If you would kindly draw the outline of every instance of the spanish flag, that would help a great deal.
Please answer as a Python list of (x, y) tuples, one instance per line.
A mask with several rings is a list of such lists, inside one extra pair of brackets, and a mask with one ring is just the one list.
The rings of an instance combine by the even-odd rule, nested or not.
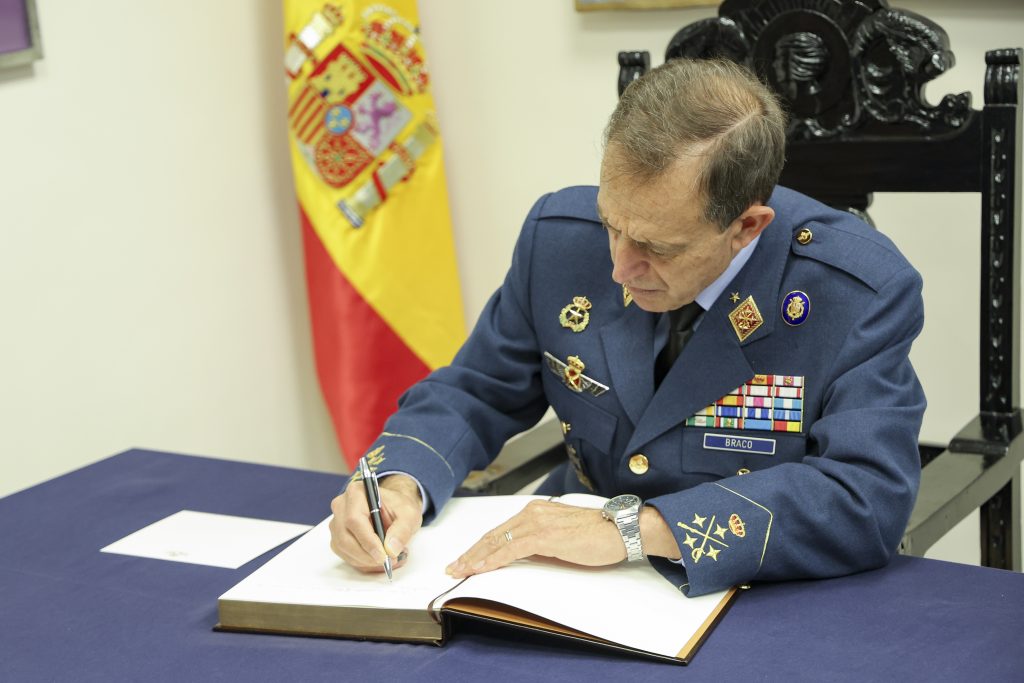
[(416, 0), (337, 0), (285, 0), (285, 69), (288, 91), (289, 139), (303, 240), (315, 355), (320, 384), (342, 449), (352, 466), (378, 434), (402, 392), (433, 369), (450, 362), (465, 336), (441, 145), (430, 89), (431, 80), (419, 36)]

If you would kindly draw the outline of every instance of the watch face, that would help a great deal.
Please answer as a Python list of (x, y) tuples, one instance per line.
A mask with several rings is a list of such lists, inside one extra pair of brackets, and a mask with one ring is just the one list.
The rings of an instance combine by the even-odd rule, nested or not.
[(617, 511), (624, 510), (639, 506), (641, 502), (641, 500), (638, 496), (630, 494), (613, 497), (606, 505), (606, 508), (610, 511)]

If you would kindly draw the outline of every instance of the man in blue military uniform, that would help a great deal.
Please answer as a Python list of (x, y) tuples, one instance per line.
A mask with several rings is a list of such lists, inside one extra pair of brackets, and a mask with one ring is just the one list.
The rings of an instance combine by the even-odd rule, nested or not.
[[(397, 559), (416, 530), (443, 506), (470, 470), (484, 468), (508, 438), (534, 424), (550, 405), (562, 422), (569, 462), (542, 485), (541, 493), (588, 491), (612, 498), (604, 511), (534, 502), (452, 562), (447, 571), (457, 577), (488, 571), (535, 553), (589, 566), (647, 557), (687, 595), (698, 595), (748, 581), (834, 576), (882, 566), (896, 549), (914, 503), (919, 477), (917, 437), (926, 400), (907, 356), (923, 322), (920, 277), (889, 240), (856, 218), (776, 185), (783, 161), (785, 120), (773, 95), (747, 71), (729, 62), (676, 60), (650, 72), (627, 88), (608, 124), (600, 188), (572, 187), (541, 198), (527, 217), (504, 283), (487, 304), (472, 334), (453, 362), (408, 391), (370, 452), (380, 473), (387, 518), (386, 553)], [(363, 487), (355, 485), (333, 501), (332, 547), (347, 563), (378, 572), (386, 554), (368, 522)]]

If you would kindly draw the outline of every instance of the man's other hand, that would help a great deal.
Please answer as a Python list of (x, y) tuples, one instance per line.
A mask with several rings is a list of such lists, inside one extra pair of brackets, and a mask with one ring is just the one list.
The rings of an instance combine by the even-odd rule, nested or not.
[[(599, 566), (614, 564), (626, 559), (624, 542), (616, 524), (605, 519), (599, 509), (577, 507), (549, 501), (535, 500), (527, 504), (521, 512), (487, 533), (474, 545), (445, 569), (453, 578), (462, 578), (500, 568), (520, 559), (535, 555), (555, 558), (578, 565)], [(676, 559), (680, 557), (678, 546), (665, 520), (655, 508), (646, 505), (641, 511), (640, 524), (645, 554)]]

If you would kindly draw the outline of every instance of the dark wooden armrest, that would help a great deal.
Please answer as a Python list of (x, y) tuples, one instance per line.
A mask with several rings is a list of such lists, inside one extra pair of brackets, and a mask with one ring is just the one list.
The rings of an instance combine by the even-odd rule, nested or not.
[(516, 493), (528, 484), (545, 475), (566, 459), (563, 437), (558, 420), (553, 419), (542, 422), (531, 430), (508, 442), (496, 458), (486, 469), (472, 471), (455, 494), (460, 496), (475, 495), (500, 495)]
[[(900, 546), (900, 553), (920, 556), (973, 510), (980, 507), (983, 516), (992, 516), (991, 520), (982, 519), (983, 524), (991, 524), (990, 537), (1000, 547), (982, 548), (982, 565), (992, 566), (1003, 547), (1019, 548), (1020, 539), (1010, 537), (1019, 534), (1019, 525), (999, 521), (1019, 519), (1020, 512), (1011, 491), (1020, 487), (1020, 468), (1024, 453), (1024, 435), (1019, 435), (1006, 443), (984, 439), (980, 416), (974, 418), (955, 438), (948, 449), (942, 451), (928, 462), (923, 469), (919, 495)], [(1019, 569), (1019, 558), (1006, 558), (1007, 569)], [(992, 510), (993, 506), (1007, 506), (1007, 510)]]

